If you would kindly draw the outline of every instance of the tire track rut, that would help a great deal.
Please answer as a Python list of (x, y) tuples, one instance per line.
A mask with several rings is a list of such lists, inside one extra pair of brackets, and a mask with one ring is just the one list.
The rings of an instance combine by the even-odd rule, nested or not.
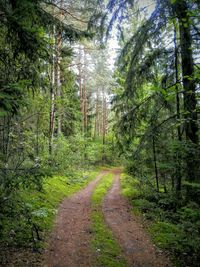
[(100, 180), (108, 171), (102, 171), (97, 177), (94, 181), (90, 182), (86, 187), (77, 193), (68, 198), (64, 199), (60, 205), (56, 219), (55, 225), (52, 233), (50, 237), (48, 248), (46, 252), (45, 259), (43, 267), (87, 267), (91, 266), (92, 257), (90, 249), (90, 224), (91, 206), (90, 199), (94, 189)]
[(103, 207), (103, 213), (105, 218), (106, 224), (110, 227), (113, 232), (113, 234), (118, 241), (121, 247), (127, 262), (127, 267), (167, 267), (171, 266), (168, 258), (163, 255), (164, 254), (159, 253), (155, 247), (152, 243), (139, 222), (137, 222), (131, 212), (131, 206), (125, 198), (121, 196), (120, 191), (120, 171), (116, 171), (114, 181), (112, 187), (109, 191), (104, 200)]

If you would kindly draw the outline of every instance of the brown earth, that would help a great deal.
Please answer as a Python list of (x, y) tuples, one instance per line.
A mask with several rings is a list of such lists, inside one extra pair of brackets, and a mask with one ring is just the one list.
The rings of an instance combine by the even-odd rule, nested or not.
[[(90, 228), (90, 218), (91, 212), (90, 199), (95, 187), (103, 175), (107, 173), (106, 171), (100, 173), (96, 179), (85, 188), (71, 197), (64, 200), (59, 209), (54, 230), (50, 240), (49, 247), (46, 256), (44, 267), (95, 267), (93, 264), (92, 253), (90, 249), (90, 243), (92, 236)], [(128, 267), (167, 267), (171, 266), (168, 258), (156, 249), (145, 232), (141, 223), (135, 218), (131, 211), (131, 207), (127, 200), (120, 195), (120, 170), (111, 170), (115, 174), (113, 185), (106, 197), (103, 204), (103, 211), (105, 218), (105, 222), (112, 231), (114, 236), (121, 246)]]
[(56, 220), (54, 229), (51, 238), (50, 236), (49, 246), (47, 251), (45, 257), (44, 267), (86, 267), (91, 266), (91, 263), (90, 240), (91, 233), (90, 228), (90, 217), (91, 213), (90, 200), (92, 194), (97, 184), (103, 175), (107, 173), (106, 171), (102, 171), (95, 180), (91, 182), (88, 186), (79, 192), (73, 195), (72, 197), (64, 199), (60, 206)]
[[(19, 250), (11, 253), (9, 258), (12, 258), (12, 263), (6, 263), (0, 266), (13, 267), (40, 267), (94, 267), (94, 256), (92, 252), (90, 243), (92, 238), (91, 223), (90, 219), (92, 210), (91, 205), (91, 196), (96, 186), (102, 177), (109, 172), (106, 170), (100, 173), (87, 187), (69, 198), (64, 199), (59, 208), (53, 231), (49, 239), (47, 250), (44, 256), (35, 254), (29, 252), (21, 254)], [(157, 250), (144, 230), (142, 225), (135, 216), (131, 213), (131, 207), (127, 200), (120, 195), (120, 170), (111, 170), (115, 174), (113, 184), (106, 197), (103, 204), (103, 211), (105, 218), (105, 222), (112, 231), (115, 238), (120, 244), (123, 254), (127, 262), (127, 267), (167, 267), (171, 266), (168, 258)], [(44, 260), (41, 264), (42, 257)]]
[(114, 237), (118, 240), (124, 254), (128, 267), (167, 267), (171, 266), (169, 259), (160, 253), (155, 247), (150, 240), (150, 239), (143, 229), (142, 224), (138, 222), (134, 216), (131, 211), (131, 207), (128, 202), (125, 198), (121, 196), (120, 191), (120, 172), (115, 174), (114, 182), (112, 187), (109, 191), (104, 201), (103, 206), (103, 211), (106, 223), (112, 229)]

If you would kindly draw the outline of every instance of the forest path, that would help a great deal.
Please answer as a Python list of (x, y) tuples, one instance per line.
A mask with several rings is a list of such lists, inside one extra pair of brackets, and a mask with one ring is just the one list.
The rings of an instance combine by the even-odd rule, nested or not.
[(114, 236), (119, 243), (122, 249), (124, 255), (127, 262), (127, 267), (167, 267), (171, 266), (169, 260), (163, 255), (158, 252), (148, 236), (143, 229), (142, 224), (138, 222), (134, 216), (131, 211), (131, 207), (127, 200), (121, 195), (120, 184), (120, 171), (115, 171), (115, 175), (114, 180), (112, 187), (107, 194), (104, 200), (103, 207), (103, 212), (106, 223), (112, 231)]
[(47, 252), (46, 252), (44, 264), (42, 267), (80, 267), (78, 266), (86, 267), (91, 266), (90, 239), (90, 220), (91, 210), (90, 199), (93, 192), (96, 186), (100, 180), (108, 171), (102, 171), (96, 178), (95, 180), (91, 182), (83, 189), (69, 198), (64, 199), (59, 208), (56, 220), (54, 229), (50, 239)]
[(106, 224), (112, 231), (114, 237), (119, 243), (127, 263), (127, 267), (167, 267), (171, 266), (169, 260), (162, 254), (158, 252), (143, 229), (142, 224), (135, 218), (131, 211), (131, 207), (127, 200), (121, 195), (120, 182), (120, 177), (121, 171), (118, 169), (103, 171), (98, 175), (94, 181), (90, 182), (88, 186), (69, 198), (66, 198), (60, 205), (53, 232), (50, 238), (48, 249), (45, 256), (45, 260), (42, 267), (93, 267), (93, 256), (91, 252), (91, 241), (92, 237), (91, 226), (91, 215), (92, 211), (91, 202), (91, 196), (101, 178), (111, 171), (114, 175), (113, 183), (104, 200), (103, 205), (103, 212)]

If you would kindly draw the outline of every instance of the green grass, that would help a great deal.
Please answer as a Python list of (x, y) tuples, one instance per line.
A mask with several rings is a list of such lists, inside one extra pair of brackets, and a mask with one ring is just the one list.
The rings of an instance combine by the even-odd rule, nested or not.
[(121, 189), (122, 195), (128, 199), (133, 205), (133, 207), (132, 211), (135, 215), (139, 215), (140, 213), (139, 209), (137, 205), (134, 205), (134, 201), (137, 200), (140, 195), (140, 190), (139, 192), (138, 187), (139, 183), (138, 180), (128, 175), (129, 174), (122, 173), (120, 177)]
[(92, 248), (95, 252), (96, 259), (95, 260), (95, 267), (122, 267), (126, 266), (125, 261), (121, 255), (121, 249), (116, 241), (113, 237), (112, 232), (105, 224), (104, 219), (102, 212), (102, 202), (109, 188), (111, 187), (113, 179), (113, 174), (109, 174), (104, 176), (94, 192), (92, 196), (93, 211), (92, 214), (92, 234), (93, 232)]
[(193, 197), (197, 199), (197, 202), (192, 201), (188, 202), (183, 199), (178, 203), (176, 198), (173, 192), (164, 193), (160, 191), (159, 193), (152, 191), (151, 187), (149, 188), (143, 184), (139, 184), (139, 182), (132, 177), (126, 174), (121, 175), (122, 194), (129, 200), (132, 205), (134, 214), (139, 216), (144, 219), (145, 225), (151, 236), (153, 241), (159, 248), (169, 251), (174, 266), (178, 267), (189, 266), (194, 267), (199, 266), (200, 256), (199, 257), (200, 245), (200, 238), (199, 234), (200, 228), (200, 213), (197, 195), (198, 195), (198, 186), (189, 184), (187, 182), (186, 186), (190, 186)]
[(121, 176), (120, 183), (121, 181), (122, 195), (125, 196), (127, 198), (131, 199), (136, 198), (138, 197), (140, 193), (137, 187), (139, 183), (137, 179), (133, 179), (135, 178), (129, 176), (129, 175), (123, 173)]
[[(86, 172), (80, 172), (74, 173), (73, 177), (71, 176), (62, 176), (46, 177), (44, 181), (43, 190), (39, 192), (33, 189), (21, 188), (17, 198), (13, 207), (12, 216), (12, 220), (8, 217), (4, 217), (3, 223), (4, 225), (4, 230), (2, 234), (2, 242), (6, 243), (12, 246), (33, 247), (38, 248), (43, 247), (45, 239), (52, 228), (59, 204), (64, 198), (69, 196), (78, 191), (96, 177), (97, 171), (90, 171)], [(9, 234), (12, 230), (13, 236)], [(40, 237), (38, 240), (37, 231)]]

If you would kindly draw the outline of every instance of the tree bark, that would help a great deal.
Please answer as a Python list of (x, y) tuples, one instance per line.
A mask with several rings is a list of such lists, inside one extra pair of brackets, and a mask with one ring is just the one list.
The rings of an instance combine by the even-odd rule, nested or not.
[(153, 135), (153, 152), (154, 166), (155, 172), (156, 184), (157, 192), (159, 192), (159, 182), (158, 173), (157, 162), (156, 151), (155, 142), (155, 138)]
[(173, 6), (175, 13), (177, 16), (179, 24), (180, 40), (181, 55), (182, 65), (181, 63), (183, 80), (184, 96), (184, 103), (185, 133), (188, 146), (187, 149), (187, 178), (189, 181), (193, 181), (197, 180), (198, 174), (198, 165), (197, 160), (194, 152), (193, 154), (194, 149), (198, 144), (198, 135), (197, 114), (196, 110), (197, 106), (196, 91), (196, 87), (194, 79), (194, 65), (192, 53), (192, 41), (190, 29), (190, 21), (188, 13), (188, 9), (187, 4), (185, 0), (180, 0), (175, 2)]
[(49, 153), (51, 156), (52, 152), (52, 148), (54, 135), (55, 121), (55, 73), (54, 64), (54, 60), (53, 58), (53, 63), (51, 67), (51, 79), (50, 96), (51, 105), (50, 108), (50, 115), (49, 132)]
[[(56, 40), (56, 58), (55, 71), (56, 73), (55, 80), (57, 92), (57, 97), (58, 101), (57, 106), (57, 134), (60, 135), (62, 131), (62, 118), (61, 101), (61, 58), (62, 40), (62, 30), (63, 29), (59, 28), (57, 33)], [(60, 19), (62, 23), (63, 17), (63, 11), (61, 10), (60, 15)], [(61, 0), (60, 5), (61, 9), (63, 8), (63, 0)]]
[(98, 88), (96, 94), (95, 109), (95, 118), (94, 133), (94, 138), (95, 140), (98, 135), (99, 137), (99, 93)]
[[(182, 138), (180, 122), (181, 118), (180, 111), (180, 102), (179, 89), (178, 82), (179, 78), (178, 63), (178, 55), (177, 38), (176, 25), (174, 25), (174, 39), (175, 57), (175, 74), (176, 92), (176, 106), (177, 124), (178, 122), (177, 131), (177, 137), (180, 145), (181, 141), (182, 143)], [(177, 163), (176, 170), (176, 191), (179, 192), (181, 191), (182, 178), (181, 171), (181, 166), (180, 153), (178, 150), (176, 153), (176, 165)]]
[(102, 123), (102, 143), (103, 147), (102, 154), (102, 162), (105, 162), (106, 158), (105, 151), (106, 135), (107, 131), (107, 104), (105, 92), (104, 87), (103, 90), (103, 97), (102, 116), (103, 114)]

